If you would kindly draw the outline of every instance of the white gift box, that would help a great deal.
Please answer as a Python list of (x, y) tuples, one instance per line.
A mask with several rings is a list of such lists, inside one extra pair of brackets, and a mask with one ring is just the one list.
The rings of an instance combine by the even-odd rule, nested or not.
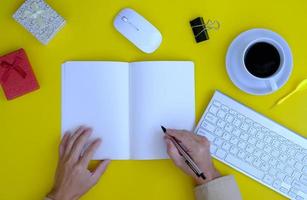
[(14, 13), (13, 18), (23, 26), (31, 33), (41, 42), (46, 45), (53, 37), (65, 24), (65, 20), (43, 0), (26, 0), (16, 12)]

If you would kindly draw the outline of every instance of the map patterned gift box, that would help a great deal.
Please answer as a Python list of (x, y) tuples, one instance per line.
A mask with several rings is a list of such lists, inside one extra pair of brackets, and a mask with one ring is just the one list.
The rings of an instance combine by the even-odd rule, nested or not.
[(14, 13), (13, 18), (23, 26), (31, 33), (42, 43), (46, 45), (53, 37), (65, 24), (65, 20), (54, 10), (46, 3), (42, 0), (26, 0), (16, 12)]

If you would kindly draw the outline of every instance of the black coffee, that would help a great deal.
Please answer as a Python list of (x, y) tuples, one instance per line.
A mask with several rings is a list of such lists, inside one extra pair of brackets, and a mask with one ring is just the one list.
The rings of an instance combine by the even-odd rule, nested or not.
[(272, 45), (265, 42), (259, 42), (254, 44), (250, 47), (247, 50), (244, 57), (244, 63), (248, 71), (255, 76), (261, 78), (266, 78), (272, 76), (278, 69), (280, 65), (280, 56), (278, 50)]

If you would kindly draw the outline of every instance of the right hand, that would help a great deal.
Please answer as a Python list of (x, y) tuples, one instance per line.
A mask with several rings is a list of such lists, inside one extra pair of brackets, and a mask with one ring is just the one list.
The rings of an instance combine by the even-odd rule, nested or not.
[[(167, 136), (166, 134), (165, 139), (167, 146), (167, 150), (168, 154), (175, 164), (175, 165), (181, 169), (187, 174), (193, 177), (198, 185), (207, 183), (212, 180), (221, 176), (220, 174), (214, 166), (212, 160), (210, 153), (210, 145), (209, 141), (205, 137), (194, 134), (194, 133), (182, 130), (167, 129)], [(189, 155), (191, 156), (193, 160), (202, 171), (206, 177), (205, 180), (201, 178), (196, 176), (195, 174), (189, 167), (185, 162), (185, 160), (179, 153), (177, 149), (173, 143), (170, 139), (171, 136), (176, 138), (186, 149)]]

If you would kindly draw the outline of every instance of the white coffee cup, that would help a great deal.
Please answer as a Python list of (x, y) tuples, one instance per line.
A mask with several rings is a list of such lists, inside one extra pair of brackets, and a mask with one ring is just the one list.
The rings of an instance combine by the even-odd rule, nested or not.
[[(262, 38), (258, 38), (248, 43), (244, 49), (241, 60), (242, 64), (241, 66), (244, 66), (244, 70), (247, 76), (251, 76), (249, 77), (255, 79), (259, 80), (264, 81), (268, 84), (267, 85), (273, 90), (271, 91), (276, 91), (278, 88), (277, 82), (277, 78), (280, 74), (282, 70), (285, 66), (285, 53), (279, 43), (269, 38), (261, 37)], [(280, 59), (280, 64), (276, 72), (270, 76), (269, 77), (261, 78), (263, 77), (258, 77), (249, 72), (245, 64), (245, 56), (250, 47), (251, 47), (255, 44), (261, 42), (267, 43), (269, 44), (276, 48), (277, 52), (278, 51)]]

